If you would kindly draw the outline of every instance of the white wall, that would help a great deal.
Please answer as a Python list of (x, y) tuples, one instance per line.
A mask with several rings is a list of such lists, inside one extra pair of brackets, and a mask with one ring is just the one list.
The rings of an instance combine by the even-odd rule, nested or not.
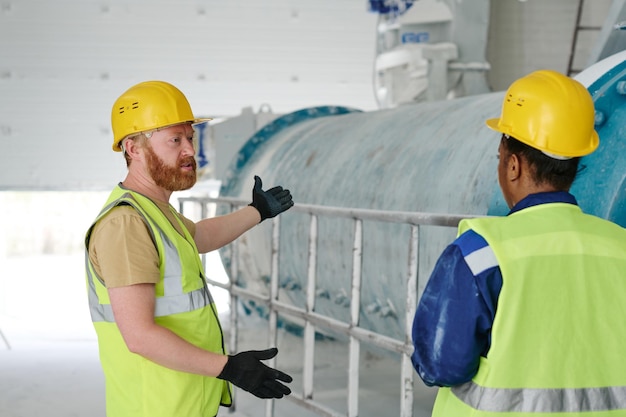
[[(487, 49), (487, 58), (492, 68), (488, 75), (491, 87), (496, 91), (505, 90), (512, 81), (530, 72), (540, 69), (553, 69), (569, 75), (574, 75), (585, 67), (592, 48), (599, 36), (600, 30), (589, 28), (600, 28), (605, 21), (612, 0), (524, 0), (492, 0), (489, 37), (489, 45)], [(574, 40), (577, 25), (586, 28), (578, 31)], [(577, 16), (581, 3), (582, 7), (579, 23)], [(573, 59), (571, 72), (569, 66), (571, 55)]]
[(256, 110), (267, 102), (274, 112), (286, 112), (318, 104), (348, 105), (367, 110), (375, 108), (370, 74), (374, 56), (374, 34), (376, 15), (367, 11), (367, 2), (360, 0), (279, 0), (245, 1), (241, 0), (171, 1), (7, 0), (0, 7), (0, 137), (3, 147), (0, 157), (0, 189), (109, 189), (126, 170), (121, 156), (110, 151), (110, 108), (116, 97), (133, 84), (148, 79), (163, 79), (173, 83), (187, 94), (196, 115), (236, 116), (244, 106), (251, 106)]

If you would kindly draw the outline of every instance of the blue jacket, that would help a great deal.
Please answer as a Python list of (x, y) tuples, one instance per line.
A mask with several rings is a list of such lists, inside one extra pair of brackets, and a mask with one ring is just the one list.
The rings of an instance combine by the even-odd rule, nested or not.
[[(502, 278), (499, 266), (485, 239), (474, 231), (470, 230), (461, 235), (445, 249), (436, 264), (418, 304), (413, 324), (412, 338), (415, 350), (412, 356), (413, 365), (421, 379), (429, 386), (452, 386), (461, 384), (471, 380), (478, 370), (480, 356), (485, 356), (489, 350), (491, 329), (502, 284)], [(514, 206), (508, 214), (539, 204), (560, 202), (578, 205), (574, 196), (566, 192), (548, 192), (529, 195)]]

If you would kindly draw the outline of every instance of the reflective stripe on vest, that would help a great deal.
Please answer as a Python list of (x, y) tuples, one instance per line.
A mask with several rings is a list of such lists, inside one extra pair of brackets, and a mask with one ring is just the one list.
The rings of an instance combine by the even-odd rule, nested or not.
[(451, 388), (452, 393), (469, 406), (477, 410), (488, 412), (529, 412), (540, 413), (608, 411), (626, 409), (626, 387), (617, 387), (542, 389), (519, 388), (515, 389), (505, 388), (486, 388), (471, 381)]
[[(183, 293), (182, 274), (182, 268), (178, 251), (171, 241), (159, 227), (149, 227), (152, 234), (155, 229), (160, 236), (155, 237), (163, 242), (164, 251), (165, 277), (163, 285), (164, 295), (155, 299), (155, 317), (161, 317), (179, 313), (189, 312), (207, 306), (213, 302), (212, 298), (203, 278), (204, 286), (188, 293)], [(97, 296), (95, 279), (104, 285), (104, 283), (90, 266), (87, 253), (86, 258), (86, 269), (89, 280), (88, 297), (92, 322), (115, 322), (112, 309), (110, 304), (101, 304)], [(109, 210), (123, 202), (132, 206), (149, 225), (151, 222), (130, 194), (126, 193), (103, 209), (94, 223), (104, 216)]]

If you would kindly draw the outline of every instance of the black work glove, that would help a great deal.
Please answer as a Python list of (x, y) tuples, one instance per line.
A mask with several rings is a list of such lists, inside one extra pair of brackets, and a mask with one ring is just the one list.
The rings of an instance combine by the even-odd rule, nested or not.
[(255, 182), (252, 193), (252, 203), (248, 204), (258, 210), (261, 216), (261, 221), (274, 217), (287, 210), (294, 205), (290, 191), (279, 186), (277, 186), (265, 191), (262, 190), (262, 182), (261, 178), (255, 175), (254, 178)]
[(259, 361), (270, 359), (277, 355), (279, 349), (275, 348), (271, 348), (263, 351), (245, 351), (232, 356), (230, 355), (223, 371), (216, 377), (228, 381), (260, 398), (280, 398), (291, 393), (290, 389), (279, 381), (283, 381), (288, 383), (292, 381), (292, 377), (276, 369), (271, 368)]

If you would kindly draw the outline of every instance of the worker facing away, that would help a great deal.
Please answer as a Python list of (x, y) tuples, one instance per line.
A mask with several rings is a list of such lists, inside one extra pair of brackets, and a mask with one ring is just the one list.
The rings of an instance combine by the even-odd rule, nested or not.
[(194, 118), (186, 97), (173, 85), (160, 81), (148, 81), (133, 86), (118, 98), (112, 109), (113, 151), (123, 152), (128, 168), (126, 179), (114, 188), (102, 210), (86, 234), (87, 276), (90, 312), (98, 338), (100, 357), (106, 382), (106, 405), (108, 417), (217, 416), (219, 405), (228, 406), (232, 404), (231, 383), (261, 398), (280, 398), (291, 393), (285, 383), (293, 381), (290, 376), (263, 363), (277, 354), (277, 348), (227, 355), (216, 308), (206, 284), (203, 266), (198, 254), (220, 249), (262, 221), (282, 213), (293, 205), (291, 193), (279, 185), (264, 192), (260, 177), (255, 177), (251, 204), (227, 215), (204, 219), (195, 223), (178, 213), (168, 202), (172, 192), (191, 188), (197, 180), (194, 144), (194, 123), (207, 121)]
[(460, 222), (457, 238), (440, 256), (418, 304), (413, 324), (413, 365), (426, 385), (440, 387), (433, 409), (433, 416), (626, 416), (626, 362), (623, 357), (626, 344), (626, 230), (611, 222), (582, 212), (569, 190), (579, 170), (579, 159), (597, 149), (599, 139), (594, 127), (594, 105), (588, 90), (577, 81), (554, 71), (539, 70), (515, 81), (505, 94), (500, 118), (487, 120), (487, 126), (501, 134), (498, 152), (498, 182), (510, 211), (507, 216), (467, 219)]

